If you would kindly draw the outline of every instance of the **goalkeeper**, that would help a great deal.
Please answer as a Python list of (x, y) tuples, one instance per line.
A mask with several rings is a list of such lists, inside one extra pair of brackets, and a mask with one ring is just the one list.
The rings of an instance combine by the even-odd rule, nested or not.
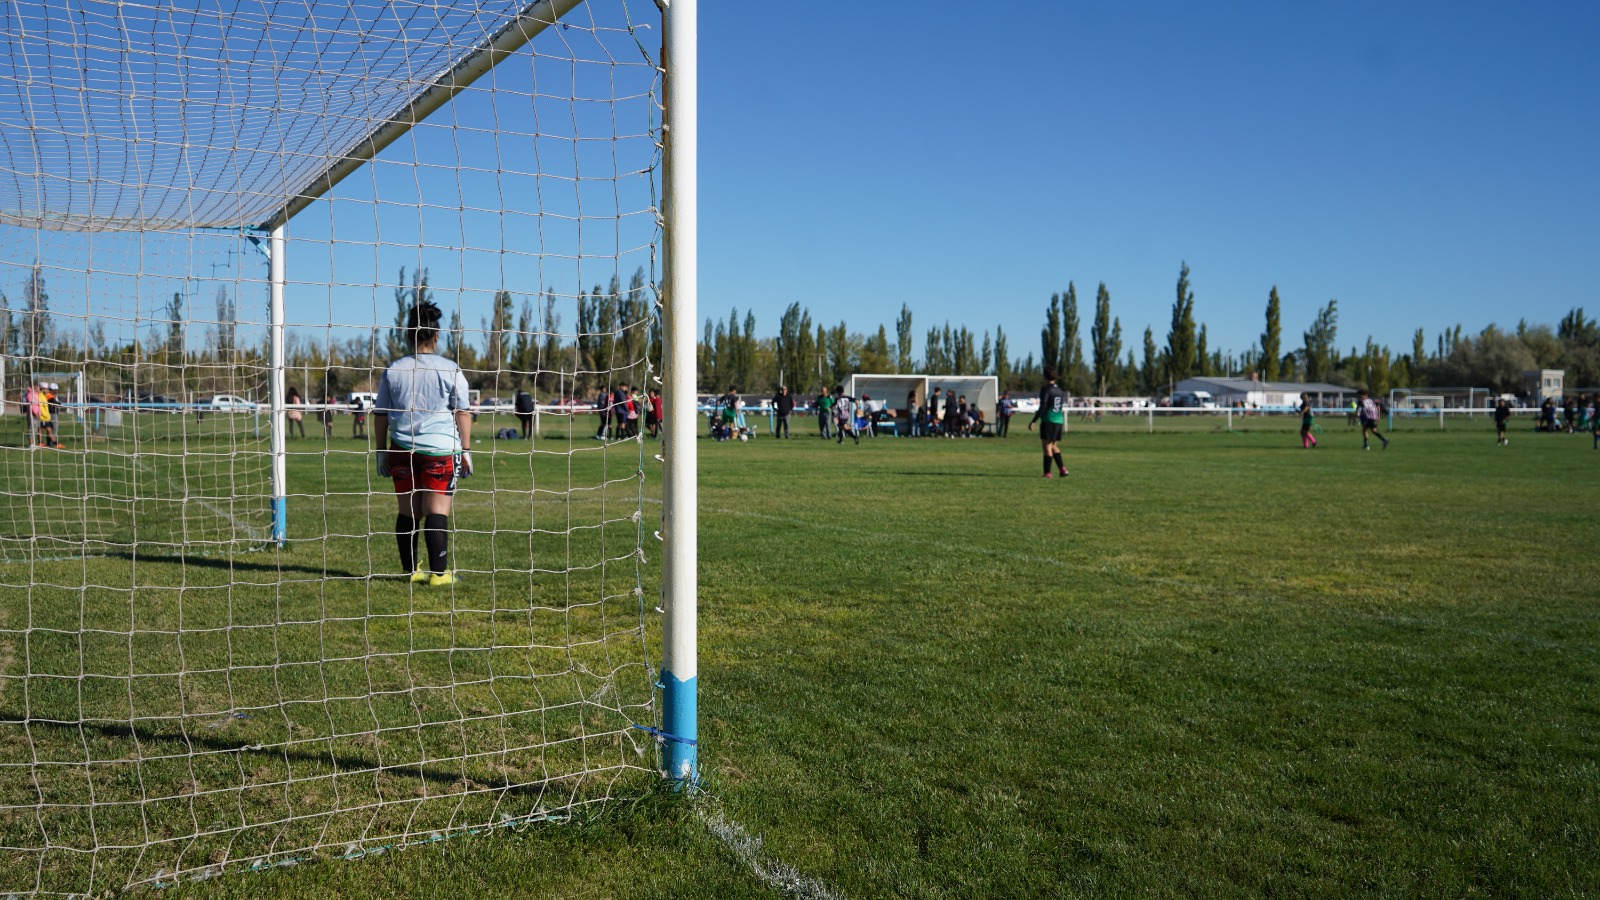
[[(395, 529), (402, 570), (410, 575), (412, 582), (438, 586), (454, 584), (457, 579), (448, 566), (449, 517), (457, 478), (471, 474), (470, 439), (471, 416), (468, 385), (458, 364), (436, 354), (441, 313), (434, 303), (425, 300), (410, 310), (405, 334), (414, 352), (391, 363), (381, 379), (374, 410), (374, 434), (379, 443), (378, 474), (393, 479), (399, 507)], [(426, 569), (417, 564), (417, 539), (419, 520), (427, 554)]]

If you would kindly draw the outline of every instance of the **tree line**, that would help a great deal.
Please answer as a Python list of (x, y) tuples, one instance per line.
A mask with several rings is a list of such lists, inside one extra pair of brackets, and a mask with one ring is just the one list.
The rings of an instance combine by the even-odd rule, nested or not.
[[(1162, 340), (1149, 325), (1131, 347), (1105, 282), (1100, 282), (1086, 323), (1073, 280), (1045, 303), (1038, 344), (1018, 354), (1003, 327), (980, 331), (947, 321), (926, 328), (918, 357), (913, 311), (904, 303), (894, 323), (857, 332), (844, 322), (821, 324), (798, 302), (783, 309), (774, 335), (760, 335), (754, 310), (733, 308), (726, 319), (707, 318), (697, 350), (700, 389), (708, 393), (732, 387), (759, 393), (785, 383), (798, 393), (812, 393), (856, 373), (995, 375), (1006, 391), (1037, 391), (1045, 366), (1055, 366), (1072, 395), (1157, 396), (1189, 376), (1248, 377), (1253, 373), (1264, 381), (1325, 382), (1383, 393), (1395, 388), (1485, 387), (1500, 393), (1518, 393), (1525, 369), (1565, 369), (1569, 386), (1600, 387), (1600, 324), (1574, 307), (1554, 327), (1520, 321), (1513, 330), (1494, 325), (1470, 335), (1458, 324), (1429, 335), (1417, 328), (1410, 346), (1397, 351), (1372, 339), (1340, 347), (1338, 302), (1331, 299), (1316, 308), (1298, 339), (1285, 334), (1283, 301), (1275, 285), (1267, 291), (1262, 334), (1240, 354), (1212, 347), (1186, 263), (1180, 265), (1169, 324)], [(617, 275), (566, 303), (548, 288), (517, 301), (511, 291), (499, 290), (475, 329), (463, 322), (460, 308), (451, 312), (441, 351), (463, 366), (473, 387), (502, 395), (525, 387), (543, 397), (583, 397), (617, 381), (643, 381), (648, 360), (660, 360), (661, 338), (655, 313), (656, 288), (639, 269), (624, 285)], [(103, 320), (70, 317), (83, 327), (58, 328), (42, 267), (35, 265), (24, 282), (17, 307), (0, 288), (0, 354), (49, 368), (81, 367), (101, 391), (121, 393), (135, 386), (166, 392), (241, 392), (263, 397), (267, 352), (261, 322), (246, 323), (252, 333), (241, 337), (237, 299), (219, 285), (209, 317), (193, 315), (182, 292), (175, 293), (141, 339), (108, 341)], [(403, 328), (411, 307), (436, 298), (426, 269), (400, 268), (393, 290), (394, 316), (390, 323), (335, 340), (330, 329), (300, 325), (287, 335), (287, 366), (303, 373), (305, 395), (368, 389), (387, 362), (408, 352)], [(561, 309), (575, 309), (575, 322), (564, 332)], [(188, 334), (204, 318), (204, 335)]]

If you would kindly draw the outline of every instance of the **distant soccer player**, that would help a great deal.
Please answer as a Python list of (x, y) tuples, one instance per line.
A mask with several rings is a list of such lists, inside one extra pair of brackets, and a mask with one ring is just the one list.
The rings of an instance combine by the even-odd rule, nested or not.
[(1302, 393), (1300, 397), (1301, 403), (1299, 410), (1301, 417), (1302, 449), (1312, 449), (1318, 445), (1314, 434), (1315, 420), (1314, 410), (1311, 404), (1308, 393)]
[[(405, 332), (414, 352), (391, 363), (381, 379), (374, 411), (375, 436), (379, 442), (378, 474), (393, 478), (399, 506), (395, 529), (401, 565), (413, 582), (439, 586), (453, 584), (457, 579), (448, 566), (449, 517), (458, 476), (471, 475), (470, 436), (471, 417), (468, 385), (458, 365), (436, 354), (441, 313), (437, 305), (425, 300), (410, 311)], [(427, 552), (427, 568), (417, 566), (417, 535), (419, 518)]]
[(1500, 398), (1497, 402), (1494, 413), (1494, 417), (1497, 433), (1497, 444), (1501, 446), (1508, 446), (1507, 425), (1511, 415), (1511, 408), (1509, 402), (1504, 398)]
[(1054, 367), (1045, 367), (1044, 374), (1046, 384), (1040, 394), (1038, 409), (1028, 427), (1031, 432), (1035, 423), (1043, 419), (1044, 423), (1040, 429), (1043, 452), (1043, 477), (1052, 478), (1051, 466), (1052, 461), (1057, 468), (1061, 477), (1066, 477), (1070, 474), (1064, 464), (1059, 445), (1064, 428), (1065, 416), (1065, 394), (1058, 384), (1058, 373)]
[(1361, 427), (1364, 450), (1370, 450), (1369, 435), (1376, 436), (1382, 443), (1384, 450), (1389, 444), (1389, 440), (1378, 431), (1378, 422), (1381, 414), (1377, 402), (1369, 396), (1368, 392), (1363, 390), (1358, 393), (1358, 411)]
[(855, 398), (845, 394), (842, 385), (835, 385), (833, 407), (837, 434), (836, 443), (841, 444), (847, 433), (858, 446), (860, 442), (860, 436), (855, 426), (854, 413)]

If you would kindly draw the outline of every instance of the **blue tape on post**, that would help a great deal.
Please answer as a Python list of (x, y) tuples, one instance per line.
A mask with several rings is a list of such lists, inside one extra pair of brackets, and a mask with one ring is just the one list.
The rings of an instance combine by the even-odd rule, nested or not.
[(691, 784), (698, 783), (697, 742), (697, 678), (680, 680), (664, 669), (661, 674), (663, 707), (661, 732), (670, 739), (662, 742), (663, 767), (670, 779)]
[(281, 545), (286, 542), (287, 532), (286, 507), (286, 497), (272, 498), (271, 521), (272, 541)]

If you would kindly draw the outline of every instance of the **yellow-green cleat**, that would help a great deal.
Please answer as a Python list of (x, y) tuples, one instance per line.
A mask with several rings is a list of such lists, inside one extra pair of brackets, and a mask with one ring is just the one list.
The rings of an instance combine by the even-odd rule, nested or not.
[(448, 571), (441, 574), (433, 574), (428, 577), (428, 584), (432, 587), (437, 587), (457, 584), (461, 580), (452, 572)]
[(425, 570), (419, 570), (412, 573), (410, 577), (410, 582), (414, 584), (423, 584), (429, 582), (432, 574)]

